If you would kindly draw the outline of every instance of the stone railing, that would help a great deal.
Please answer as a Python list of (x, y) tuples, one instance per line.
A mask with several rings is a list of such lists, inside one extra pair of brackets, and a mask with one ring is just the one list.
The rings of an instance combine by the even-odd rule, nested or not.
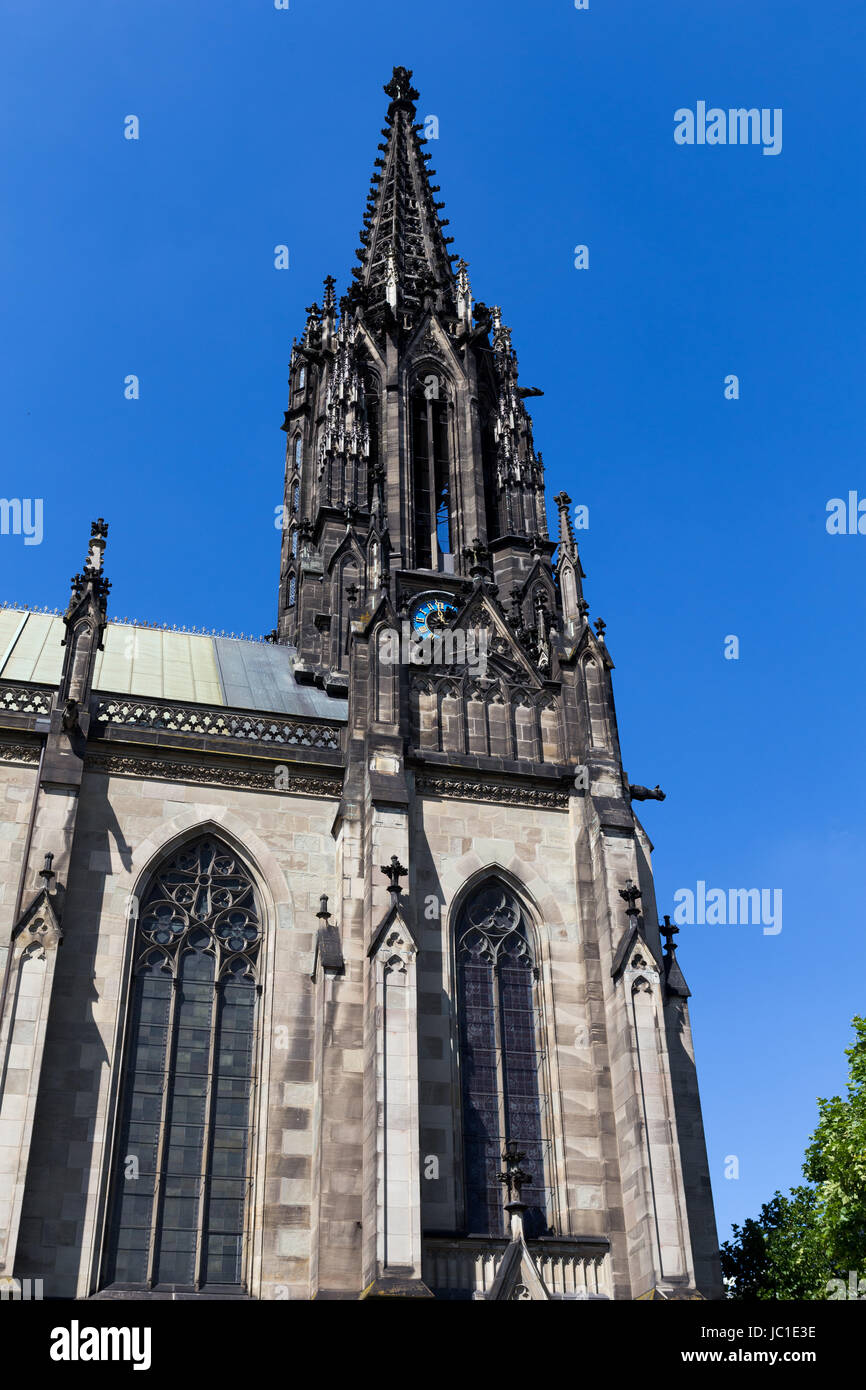
[(50, 714), (55, 693), (53, 689), (44, 689), (0, 683), (0, 709), (12, 712), (32, 714)]
[[(423, 1245), (423, 1278), (429, 1289), (441, 1296), (483, 1299), (493, 1282), (501, 1260), (508, 1246), (507, 1238), (425, 1238)], [(552, 1299), (579, 1300), (611, 1299), (613, 1295), (607, 1242), (551, 1238), (526, 1242)]]
[(275, 717), (261, 716), (255, 713), (198, 706), (193, 707), (133, 699), (99, 698), (95, 708), (95, 720), (100, 723), (142, 727), (157, 731), (175, 732), (307, 748), (339, 750), (341, 746), (340, 729), (327, 724)]

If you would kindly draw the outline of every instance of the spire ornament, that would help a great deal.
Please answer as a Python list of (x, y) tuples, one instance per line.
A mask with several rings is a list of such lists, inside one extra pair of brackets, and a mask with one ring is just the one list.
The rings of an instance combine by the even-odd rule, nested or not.
[(392, 855), (389, 864), (381, 866), (381, 872), (389, 879), (388, 890), (393, 896), (392, 901), (396, 901), (401, 892), (400, 878), (409, 872), (400, 862), (396, 855)]
[(564, 491), (556, 495), (553, 500), (558, 509), (559, 515), (559, 541), (560, 551), (572, 558), (577, 554), (577, 546), (573, 531), (570, 513), (572, 498)]
[(628, 903), (626, 913), (630, 919), (640, 917), (640, 910), (637, 905), (642, 896), (640, 891), (631, 879), (628, 879), (626, 883), (625, 888), (619, 889), (619, 896)]
[(423, 128), (416, 125), (415, 104), (419, 94), (412, 84), (412, 70), (395, 66), (391, 80), (383, 89), (391, 99), (386, 116), (385, 141), (380, 143), (364, 217), (364, 230), (357, 254), (361, 267), (354, 273), (358, 287), (366, 293), (365, 315), (373, 327), (394, 330), (388, 314), (396, 315), (399, 307), (401, 327), (411, 326), (429, 308), (458, 318), (457, 284), (438, 208), (434, 202), (428, 151), (423, 151)]
[(43, 879), (44, 888), (47, 892), (51, 892), (51, 882), (56, 876), (52, 868), (54, 855), (51, 851), (45, 854), (43, 867), (39, 872), (39, 877)]
[(498, 1175), (498, 1180), (506, 1186), (509, 1202), (521, 1202), (521, 1189), (531, 1182), (532, 1174), (522, 1169), (521, 1164), (527, 1155), (519, 1150), (517, 1142), (511, 1139), (506, 1145), (502, 1155), (502, 1160), (505, 1167), (503, 1172)]
[(671, 925), (670, 915), (664, 915), (664, 926), (660, 927), (660, 934), (665, 940), (665, 951), (672, 959), (677, 949), (677, 945), (673, 940), (674, 935), (679, 934), (679, 927)]
[(414, 119), (415, 109), (414, 104), (419, 98), (420, 94), (412, 85), (411, 81), (413, 74), (412, 70), (401, 66), (394, 66), (391, 81), (382, 88), (385, 94), (391, 98), (391, 103), (385, 120), (391, 121), (397, 109), (407, 110)]

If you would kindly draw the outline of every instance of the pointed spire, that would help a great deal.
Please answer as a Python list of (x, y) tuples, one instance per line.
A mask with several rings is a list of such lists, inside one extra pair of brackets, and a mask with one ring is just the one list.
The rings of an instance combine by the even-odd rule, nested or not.
[(315, 350), (320, 346), (321, 336), (322, 312), (316, 302), (306, 308), (307, 318), (303, 339), (303, 346)]
[(564, 490), (554, 498), (559, 514), (559, 552), (557, 562), (557, 573), (559, 581), (564, 617), (572, 633), (576, 623), (584, 620), (588, 606), (583, 597), (582, 580), (585, 576), (572, 526), (570, 511), (571, 499)]
[(664, 926), (660, 927), (660, 936), (665, 939), (665, 953), (663, 959), (666, 991), (669, 995), (678, 996), (684, 999), (690, 997), (690, 992), (676, 956), (677, 945), (672, 938), (679, 933), (679, 928), (671, 925), (670, 916), (664, 915)]
[(82, 729), (80, 711), (86, 711), (93, 679), (96, 652), (103, 649), (103, 638), (107, 623), (107, 603), (110, 583), (103, 574), (104, 554), (109, 525), (101, 517), (92, 523), (87, 555), (82, 572), (72, 577), (70, 599), (63, 617), (65, 633), (61, 643), (65, 650), (56, 706), (62, 711), (62, 728), (71, 738)]
[(97, 608), (102, 617), (104, 626), (108, 593), (111, 587), (110, 582), (103, 576), (103, 561), (109, 525), (101, 518), (91, 523), (91, 534), (86, 557), (82, 572), (72, 577), (71, 582), (72, 589), (69, 603), (64, 619), (68, 627), (69, 623), (86, 595), (92, 594)]
[(391, 81), (383, 88), (390, 101), (386, 115), (385, 142), (375, 163), (358, 256), (362, 266), (355, 273), (357, 297), (359, 286), (366, 297), (368, 309), (385, 313), (385, 305), (416, 315), (423, 311), (425, 288), (432, 289), (437, 308), (457, 313), (457, 284), (447, 245), (453, 239), (444, 236), (439, 213), (445, 204), (434, 202), (428, 166), (430, 155), (422, 149), (422, 127), (415, 124), (417, 91), (411, 84), (412, 70), (395, 66)]
[(573, 531), (569, 509), (571, 505), (571, 497), (564, 491), (556, 495), (553, 500), (558, 509), (559, 515), (559, 545), (561, 554), (574, 558), (577, 553), (577, 546)]
[(335, 277), (328, 275), (324, 281), (324, 288), (321, 327), (322, 347), (331, 347), (336, 330), (337, 319), (336, 310)]
[[(468, 274), (468, 263), (461, 257), (458, 262), (457, 287), (457, 313), (466, 330), (471, 330), (472, 324), (472, 297)], [(435, 204), (437, 208), (443, 205)]]

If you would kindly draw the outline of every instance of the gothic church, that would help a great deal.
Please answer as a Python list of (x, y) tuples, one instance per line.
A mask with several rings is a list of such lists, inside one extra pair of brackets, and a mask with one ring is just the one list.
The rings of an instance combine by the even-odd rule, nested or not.
[[(0, 631), (0, 1280), (39, 1281), (45, 1298), (575, 1300), (720, 1297), (717, 1243), (684, 979), (669, 926), (658, 927), (648, 839), (631, 803), (662, 793), (630, 784), (622, 765), (604, 623), (590, 624), (567, 495), (557, 496), (558, 538), (548, 536), (544, 479), (510, 336), (499, 309), (473, 301), (466, 264), (451, 254), (409, 71), (398, 67), (385, 89), (388, 103), (352, 284), (339, 302), (330, 276), (291, 354), (277, 629), (261, 642), (111, 620), (104, 520), (97, 521), (63, 615), (3, 607)], [(395, 660), (382, 635), (410, 633), (413, 658)], [(481, 660), (441, 640), (475, 633)]]

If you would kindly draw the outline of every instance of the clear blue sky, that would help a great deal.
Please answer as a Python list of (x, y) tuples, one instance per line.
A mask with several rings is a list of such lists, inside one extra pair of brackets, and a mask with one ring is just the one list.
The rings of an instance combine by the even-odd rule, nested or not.
[[(44, 498), (43, 545), (0, 536), (0, 598), (62, 607), (95, 515), (110, 520), (107, 560), (113, 615), (261, 633), (274, 626), (284, 437), (280, 432), (290, 343), (328, 272), (347, 283), (394, 63), (414, 68), (421, 115), (438, 115), (441, 139), (432, 148), (456, 250), (468, 258), (475, 297), (501, 304), (519, 353), (522, 381), (547, 393), (532, 406), (550, 483), (591, 508), (581, 546), (592, 613), (607, 620), (625, 765), (633, 781), (662, 785), (669, 798), (641, 812), (654, 842), (660, 911), (682, 886), (782, 888), (783, 932), (765, 937), (758, 926), (684, 928), (678, 941), (692, 1005), (720, 1233), (797, 1178), (818, 1095), (840, 1090), (851, 1015), (864, 1011), (864, 537), (826, 535), (826, 500), (866, 486), (863, 444), (864, 17), (862, 4), (800, 0), (731, 0), (723, 6), (595, 0), (581, 13), (568, 1), (292, 0), (288, 13), (263, 0), (88, 0), (87, 5), (2, 0), (2, 198), (0, 264), (7, 349), (0, 387), (4, 496)], [(696, 104), (783, 108), (783, 149), (675, 146), (673, 112)], [(574, 244), (590, 246), (590, 271), (573, 269)], [(273, 269), (275, 244), (290, 246), (291, 270)], [(140, 376), (141, 400), (123, 400), (126, 374)], [(739, 374), (741, 400), (724, 400), (723, 378)], [(740, 636), (740, 661), (723, 659), (725, 635)], [(126, 115), (140, 117), (140, 141), (123, 140)], [(740, 1180), (723, 1179), (727, 1154), (739, 1156)]]

